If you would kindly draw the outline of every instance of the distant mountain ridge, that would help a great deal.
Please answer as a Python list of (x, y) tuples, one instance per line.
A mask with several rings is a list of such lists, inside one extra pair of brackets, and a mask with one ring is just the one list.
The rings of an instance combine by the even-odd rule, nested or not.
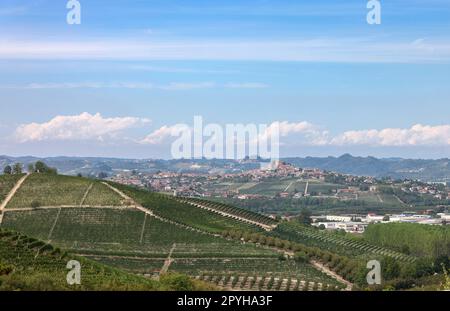
[[(28, 156), (20, 157), (0, 156), (0, 169), (17, 162), (23, 163), (24, 165), (41, 160), (50, 166), (56, 167), (61, 174), (75, 175), (79, 173), (86, 175), (95, 175), (101, 172), (112, 174), (119, 171), (128, 170), (136, 170), (146, 172), (166, 171), (181, 172), (191, 172), (214, 173), (240, 171), (258, 168), (260, 163), (255, 160), (240, 161), (228, 160), (212, 160), (200, 159), (190, 160), (130, 159), (125, 159), (94, 157), (55, 157), (41, 158)], [(298, 167), (305, 168), (314, 168), (359, 176), (388, 177), (403, 179), (407, 178), (425, 181), (443, 181), (450, 182), (450, 159), (446, 158), (434, 160), (426, 159), (381, 158), (369, 157), (356, 157), (349, 154), (345, 154), (339, 157), (307, 157), (303, 158), (297, 157), (283, 158), (282, 160)]]
[(300, 158), (296, 157), (282, 159), (293, 165), (305, 168), (315, 168), (347, 174), (362, 176), (371, 176), (379, 178), (384, 177), (389, 177), (402, 179), (406, 178), (423, 180), (424, 181), (450, 181), (450, 159), (447, 158), (434, 160), (420, 159), (387, 158), (363, 157), (355, 157), (349, 154), (345, 154), (339, 157), (312, 157)]

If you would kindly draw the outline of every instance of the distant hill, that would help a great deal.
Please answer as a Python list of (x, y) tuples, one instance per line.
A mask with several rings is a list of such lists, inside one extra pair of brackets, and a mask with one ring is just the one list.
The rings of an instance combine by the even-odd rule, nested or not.
[(355, 157), (348, 154), (338, 157), (328, 157), (322, 158), (316, 157), (296, 158), (286, 158), (285, 161), (299, 167), (306, 168), (315, 168), (347, 174), (362, 176), (385, 177), (389, 177), (402, 179), (405, 178), (416, 179), (426, 181), (450, 181), (450, 159), (427, 160), (417, 159), (387, 158), (380, 159), (373, 157)]
[[(47, 158), (27, 157), (18, 157), (0, 156), (0, 170), (3, 170), (4, 166), (19, 162), (25, 165), (41, 160), (51, 167), (56, 167), (61, 174), (74, 175), (80, 173), (84, 176), (97, 176), (101, 171), (110, 175), (118, 172), (128, 170), (137, 170), (141, 172), (154, 172), (161, 171), (209, 173), (226, 173), (243, 171), (260, 168), (259, 161), (255, 160), (238, 161), (232, 160), (224, 160), (188, 159), (184, 160), (136, 159), (124, 159), (93, 157), (51, 157)], [(404, 178), (418, 179), (424, 181), (450, 181), (450, 158), (436, 160), (416, 159), (361, 157), (355, 157), (349, 154), (338, 157), (310, 157), (302, 158), (298, 157), (284, 158), (283, 160), (296, 166), (304, 168), (314, 168), (361, 176)]]

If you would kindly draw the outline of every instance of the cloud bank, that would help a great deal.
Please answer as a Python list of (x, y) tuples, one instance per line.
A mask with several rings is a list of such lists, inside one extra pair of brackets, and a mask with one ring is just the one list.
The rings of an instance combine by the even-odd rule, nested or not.
[[(351, 130), (342, 133), (332, 134), (325, 128), (306, 121), (299, 122), (275, 121), (268, 125), (265, 131), (258, 133), (260, 139), (268, 139), (278, 126), (281, 146), (338, 146), (397, 147), (450, 147), (450, 125), (427, 125), (417, 124), (407, 128), (395, 128)], [(15, 131), (15, 137), (19, 143), (46, 141), (104, 141), (121, 139), (126, 131), (132, 128), (149, 124), (150, 120), (145, 118), (129, 117), (104, 118), (100, 113), (92, 114), (84, 112), (78, 115), (64, 116), (57, 116), (44, 123), (32, 123), (20, 125)], [(142, 145), (167, 145), (174, 141), (182, 131), (189, 131), (193, 136), (193, 129), (191, 125), (177, 124), (173, 125), (164, 125), (153, 131), (144, 137), (134, 139), (135, 144)]]
[(105, 118), (99, 113), (93, 115), (85, 112), (78, 115), (68, 116), (57, 116), (45, 123), (37, 123), (23, 124), (16, 129), (15, 136), (22, 143), (28, 142), (45, 141), (90, 140), (95, 140), (102, 141), (109, 138), (114, 138), (121, 132), (137, 125), (149, 123), (149, 119), (130, 117)]

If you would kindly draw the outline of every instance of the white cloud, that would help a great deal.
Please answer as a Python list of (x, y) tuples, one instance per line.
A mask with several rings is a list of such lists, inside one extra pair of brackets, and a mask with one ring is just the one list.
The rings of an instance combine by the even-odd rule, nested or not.
[(431, 62), (444, 63), (450, 62), (450, 43), (445, 40), (417, 40), (389, 41), (377, 38), (310, 38), (294, 40), (266, 41), (240, 41), (236, 40), (220, 41), (215, 40), (193, 41), (172, 41), (150, 42), (146, 40), (132, 41), (126, 38), (116, 40), (54, 41), (20, 41), (13, 39), (0, 41), (0, 59), (47, 59), (58, 60), (62, 59), (103, 60), (228, 60), (243, 61), (247, 60), (260, 61), (286, 61), (319, 62), (370, 63), (427, 63)]
[[(258, 140), (269, 139), (277, 126), (279, 130), (280, 140), (280, 145), (285, 146), (358, 146), (385, 147), (426, 146), (450, 146), (450, 125), (442, 125), (434, 126), (417, 124), (409, 128), (393, 128), (365, 130), (354, 130), (348, 131), (335, 135), (331, 135), (329, 131), (319, 126), (306, 121), (300, 122), (277, 121), (268, 125), (266, 130), (259, 134)], [(166, 125), (152, 133), (142, 140), (141, 143), (155, 145), (169, 142), (171, 138), (173, 130), (178, 129), (179, 125), (170, 126)]]
[(125, 117), (105, 118), (99, 113), (92, 115), (86, 112), (79, 115), (67, 116), (57, 116), (45, 123), (37, 123), (23, 124), (16, 129), (16, 136), (20, 143), (35, 141), (58, 140), (98, 140), (102, 141), (106, 138), (112, 138), (116, 137), (118, 133), (129, 128), (142, 124), (150, 122), (150, 120), (141, 118), (129, 117)]
[(359, 145), (382, 146), (434, 146), (438, 145), (445, 146), (450, 146), (450, 125), (443, 125), (433, 126), (417, 124), (408, 129), (396, 128), (388, 128), (380, 130), (373, 129), (371, 130), (349, 131), (337, 136), (330, 141), (330, 144), (335, 145)]
[(183, 129), (188, 129), (185, 125), (179, 124), (171, 126), (165, 125), (158, 129), (154, 131), (139, 142), (142, 144), (156, 145), (169, 142), (168, 141), (170, 137), (171, 138), (173, 133), (175, 133)]

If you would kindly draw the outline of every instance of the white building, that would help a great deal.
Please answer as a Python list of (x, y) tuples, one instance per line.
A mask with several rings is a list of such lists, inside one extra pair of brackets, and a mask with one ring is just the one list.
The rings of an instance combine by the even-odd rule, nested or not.
[(350, 216), (341, 216), (331, 215), (327, 215), (326, 218), (327, 221), (342, 222), (350, 222), (352, 221), (352, 217)]

